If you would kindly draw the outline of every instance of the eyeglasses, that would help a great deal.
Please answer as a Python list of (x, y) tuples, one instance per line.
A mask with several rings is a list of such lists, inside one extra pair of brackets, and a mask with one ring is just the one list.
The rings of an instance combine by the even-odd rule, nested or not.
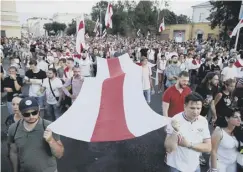
[(38, 114), (40, 112), (37, 110), (29, 113), (24, 113), (22, 114), (24, 118), (25, 117), (30, 117), (30, 115), (34, 116)]

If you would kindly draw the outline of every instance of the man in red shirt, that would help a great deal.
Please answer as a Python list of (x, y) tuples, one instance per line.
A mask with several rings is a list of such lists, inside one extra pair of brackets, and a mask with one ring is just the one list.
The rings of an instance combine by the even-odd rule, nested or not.
[(168, 88), (164, 93), (162, 99), (162, 111), (164, 116), (168, 117), (172, 117), (177, 114), (184, 111), (184, 100), (187, 95), (191, 93), (191, 89), (188, 87), (189, 77), (189, 73), (185, 71), (182, 71), (179, 75), (176, 84)]

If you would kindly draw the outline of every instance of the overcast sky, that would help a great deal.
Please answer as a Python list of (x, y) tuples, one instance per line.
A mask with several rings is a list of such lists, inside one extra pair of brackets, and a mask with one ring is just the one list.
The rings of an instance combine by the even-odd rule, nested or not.
[[(91, 10), (92, 6), (98, 1), (92, 1), (78, 0), (74, 1), (64, 0), (50, 0), (52, 1), (44, 0), (16, 0), (16, 4), (17, 12), (19, 13), (19, 17), (21, 24), (25, 22), (27, 18), (34, 17), (52, 17), (53, 14), (58, 12), (61, 13), (91, 13)], [(170, 5), (169, 9), (176, 13), (177, 14), (184, 14), (190, 17), (191, 19), (192, 15), (192, 10), (191, 6), (202, 3), (202, 2), (206, 2), (206, 0), (170, 0)]]

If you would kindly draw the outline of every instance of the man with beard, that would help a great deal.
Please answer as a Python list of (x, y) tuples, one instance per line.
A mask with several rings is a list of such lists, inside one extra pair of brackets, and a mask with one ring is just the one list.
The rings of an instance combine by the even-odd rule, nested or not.
[(178, 56), (174, 55), (171, 57), (171, 61), (172, 63), (168, 65), (168, 66), (165, 70), (166, 78), (167, 76), (166, 84), (166, 88), (167, 88), (173, 85), (177, 82), (178, 76), (181, 71), (180, 66), (178, 64)]
[(81, 58), (79, 62), (79, 66), (81, 69), (81, 76), (86, 77), (90, 77), (91, 75), (92, 68), (92, 64), (93, 64), (91, 59), (87, 51), (85, 49), (84, 53), (83, 53)]
[(164, 116), (168, 117), (172, 117), (175, 115), (184, 111), (184, 103), (185, 97), (191, 93), (191, 90), (189, 86), (188, 88), (189, 77), (189, 73), (185, 71), (183, 71), (179, 74), (178, 78), (177, 83), (174, 85), (170, 87), (164, 92), (162, 100), (162, 111)]
[(47, 77), (49, 78), (44, 79), (41, 89), (41, 93), (45, 91), (46, 95), (46, 113), (48, 118), (52, 118), (52, 122), (53, 121), (60, 117), (61, 115), (60, 107), (62, 98), (62, 87), (63, 85), (61, 79), (56, 77), (57, 76), (57, 72), (56, 69), (52, 68), (50, 68), (47, 73)]
[(98, 50), (99, 49), (95, 48), (94, 47), (93, 54), (91, 54), (92, 59), (93, 63), (93, 72), (95, 78), (97, 71), (97, 57), (99, 57)]
[(55, 157), (60, 158), (63, 156), (64, 148), (60, 140), (59, 136), (53, 133), (50, 129), (46, 129), (51, 122), (41, 118), (39, 113), (40, 109), (37, 100), (33, 97), (28, 97), (21, 100), (19, 104), (19, 109), (24, 119), (20, 119), (18, 122), (11, 125), (8, 131), (8, 137), (9, 155), (12, 165), (13, 171), (15, 172), (19, 171), (30, 172), (57, 172), (57, 165)]
[(63, 86), (62, 91), (63, 89), (64, 94), (72, 99), (72, 102), (74, 102), (78, 95), (80, 91), (83, 84), (84, 79), (81, 75), (80, 68), (76, 66), (73, 68), (73, 72), (74, 74), (72, 78), (67, 80)]

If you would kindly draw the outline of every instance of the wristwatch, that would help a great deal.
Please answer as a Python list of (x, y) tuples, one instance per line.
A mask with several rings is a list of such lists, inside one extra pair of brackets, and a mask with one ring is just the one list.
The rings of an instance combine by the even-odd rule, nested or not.
[(188, 149), (192, 149), (193, 148), (193, 144), (192, 141), (188, 147)]

